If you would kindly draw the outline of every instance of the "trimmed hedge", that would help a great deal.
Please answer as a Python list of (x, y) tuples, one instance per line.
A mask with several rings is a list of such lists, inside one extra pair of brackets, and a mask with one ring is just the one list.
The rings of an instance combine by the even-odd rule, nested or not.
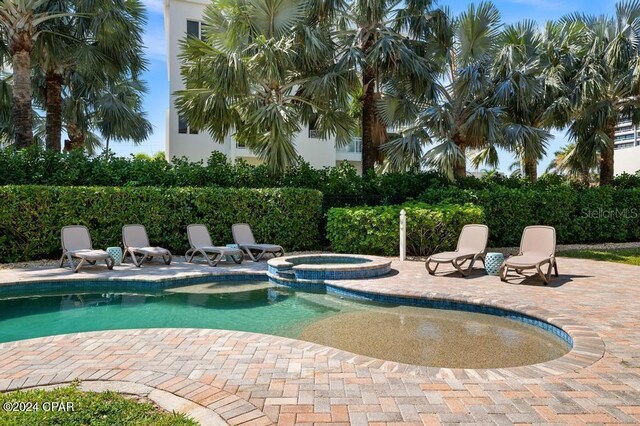
[(490, 244), (495, 247), (500, 246), (519, 246), (521, 233), (525, 226), (535, 224), (549, 225), (556, 227), (558, 243), (562, 244), (637, 241), (640, 237), (640, 189), (624, 189), (608, 187), (600, 187), (584, 189), (575, 189), (565, 184), (546, 188), (510, 188), (497, 186), (490, 189), (472, 190), (464, 190), (453, 188), (426, 190), (419, 198), (422, 202), (437, 203), (472, 203), (482, 208), (485, 214), (486, 222), (490, 229)]
[(316, 248), (320, 237), (319, 228), (322, 212), (322, 194), (314, 190), (286, 188), (274, 189), (169, 188), (147, 187), (132, 188), (100, 187), (2, 186), (0, 190), (0, 263), (60, 256), (60, 230), (64, 225), (83, 224), (90, 229), (94, 247), (99, 248), (121, 244), (121, 229), (124, 224), (133, 223), (144, 224), (152, 244), (168, 247), (175, 254), (182, 255), (188, 247), (185, 227), (191, 223), (203, 223), (207, 225), (214, 243), (222, 245), (233, 242), (230, 229), (233, 223), (244, 222), (251, 224), (256, 239), (282, 245), (287, 250), (306, 250)]
[(465, 205), (410, 203), (405, 205), (393, 206), (339, 208), (331, 208), (328, 213), (327, 235), (335, 251), (342, 252), (372, 254), (391, 256), (398, 255), (399, 229), (399, 212), (404, 208), (406, 212), (407, 224), (407, 254), (412, 255), (427, 256), (435, 252), (455, 249), (459, 233), (464, 225), (470, 223), (484, 223), (484, 215), (481, 208), (469, 204)]

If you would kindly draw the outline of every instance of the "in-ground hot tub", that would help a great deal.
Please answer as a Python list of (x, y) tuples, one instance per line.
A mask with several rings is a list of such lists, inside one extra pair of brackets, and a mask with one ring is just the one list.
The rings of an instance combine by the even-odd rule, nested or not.
[(308, 255), (285, 256), (268, 260), (268, 275), (270, 280), (278, 284), (293, 286), (297, 284), (308, 285), (319, 285), (324, 284), (325, 280), (337, 280), (373, 278), (388, 274), (391, 270), (391, 260), (377, 256), (342, 254), (306, 254)]

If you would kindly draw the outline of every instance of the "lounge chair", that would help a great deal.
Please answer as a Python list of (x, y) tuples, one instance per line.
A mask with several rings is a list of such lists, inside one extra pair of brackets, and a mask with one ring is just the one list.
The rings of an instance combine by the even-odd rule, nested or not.
[[(430, 275), (434, 275), (440, 263), (450, 263), (464, 276), (468, 276), (471, 271), (476, 260), (480, 259), (484, 264), (484, 259), (489, 231), (487, 225), (475, 224), (468, 224), (463, 227), (459, 237), (456, 250), (451, 252), (444, 252), (435, 254), (429, 257), (424, 264)], [(470, 260), (470, 264), (464, 269), (463, 264)], [(435, 263), (435, 268), (431, 268), (431, 263)]]
[[(558, 277), (558, 271), (557, 262), (555, 257), (556, 241), (556, 233), (555, 228), (548, 226), (529, 226), (524, 229), (522, 236), (519, 253), (518, 255), (507, 258), (502, 265), (500, 271), (501, 281), (505, 281), (510, 267), (515, 270), (515, 272), (522, 275), (522, 270), (535, 268), (546, 286), (550, 281), (552, 267), (555, 271), (555, 276)], [(546, 275), (542, 270), (542, 266), (548, 264)]]
[[(214, 246), (206, 226), (201, 224), (192, 224), (187, 227), (187, 232), (188, 238), (191, 248), (185, 254), (186, 261), (190, 264), (196, 254), (202, 255), (210, 266), (216, 266), (223, 257), (230, 256), (236, 264), (240, 264), (244, 256), (241, 249), (232, 247)], [(212, 260), (210, 254), (216, 255)]]
[[(61, 231), (62, 256), (60, 260), (60, 267), (64, 266), (65, 256), (74, 272), (78, 272), (85, 262), (94, 265), (100, 260), (104, 260), (109, 270), (113, 269), (114, 261), (110, 254), (103, 250), (94, 250), (88, 229), (82, 225), (73, 225), (63, 227)], [(76, 267), (72, 258), (81, 259)]]
[(257, 262), (267, 253), (271, 253), (275, 257), (282, 256), (285, 254), (283, 249), (280, 245), (266, 244), (257, 244), (254, 237), (251, 229), (249, 225), (245, 223), (241, 223), (232, 225), (232, 232), (235, 243), (254, 261)]
[(131, 257), (132, 261), (136, 267), (140, 267), (143, 262), (152, 260), (155, 257), (162, 257), (165, 264), (168, 265), (172, 262), (172, 255), (169, 250), (161, 247), (154, 247), (150, 246), (145, 227), (142, 225), (135, 224), (133, 225), (125, 225), (122, 229), (122, 240), (124, 248), (123, 262), (129, 254)]

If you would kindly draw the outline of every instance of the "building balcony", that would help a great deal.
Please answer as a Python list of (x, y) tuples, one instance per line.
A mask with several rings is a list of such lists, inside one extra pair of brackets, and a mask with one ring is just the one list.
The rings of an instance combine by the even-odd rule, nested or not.
[(354, 137), (351, 143), (347, 145), (340, 147), (336, 148), (336, 160), (339, 161), (347, 160), (348, 161), (355, 161), (357, 162), (362, 160), (362, 137)]
[(346, 153), (362, 153), (362, 138), (360, 137), (353, 137), (352, 142), (347, 145), (337, 148), (337, 152)]

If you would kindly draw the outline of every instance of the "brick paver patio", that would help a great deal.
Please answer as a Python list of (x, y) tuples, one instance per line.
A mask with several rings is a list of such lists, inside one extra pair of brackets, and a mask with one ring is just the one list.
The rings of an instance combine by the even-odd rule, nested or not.
[[(393, 262), (397, 274), (370, 281), (341, 281), (339, 285), (353, 290), (419, 297), (444, 297), (511, 308), (541, 316), (565, 328), (577, 340), (574, 349), (566, 356), (542, 365), (498, 370), (459, 370), (409, 366), (365, 357), (306, 342), (258, 334), (217, 330), (177, 329), (127, 330), (73, 334), (0, 344), (0, 391), (67, 382), (73, 380), (130, 383), (169, 392), (212, 410), (230, 424), (446, 424), (640, 424), (640, 267), (562, 258), (558, 261), (562, 277), (546, 288), (534, 280), (513, 279), (503, 284), (498, 278), (477, 273), (466, 279), (446, 273), (431, 278), (421, 262)], [(90, 270), (76, 275), (58, 270), (6, 271), (0, 271), (0, 283), (46, 279), (86, 279), (107, 275)], [(140, 274), (150, 280), (174, 274), (211, 274), (212, 268), (177, 264), (175, 269), (152, 265), (137, 271), (127, 267), (110, 277), (123, 279)], [(256, 272), (265, 270), (265, 262), (239, 267)], [(240, 269), (233, 267), (215, 269), (216, 274)]]

